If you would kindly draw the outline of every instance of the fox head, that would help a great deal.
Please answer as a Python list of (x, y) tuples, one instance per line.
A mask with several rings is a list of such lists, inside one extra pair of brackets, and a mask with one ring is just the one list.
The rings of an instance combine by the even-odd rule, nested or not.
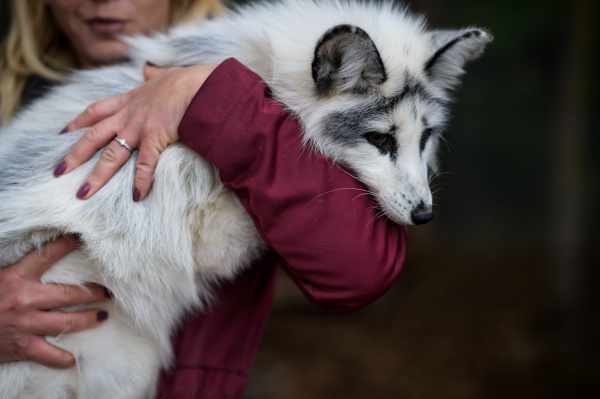
[(264, 79), (273, 98), (284, 104), (301, 123), (303, 130), (302, 138), (305, 145), (313, 147), (327, 158), (345, 167), (367, 186), (386, 215), (395, 222), (406, 225), (426, 223), (433, 218), (431, 193), (428, 181), (429, 173), (436, 170), (436, 149), (446, 122), (451, 90), (459, 83), (465, 65), (480, 56), (493, 37), (488, 30), (476, 28), (457, 30), (427, 30), (425, 19), (411, 14), (396, 1), (310, 0), (283, 0), (279, 2), (252, 3), (227, 19), (228, 23), (217, 20), (175, 29), (167, 36), (158, 39), (136, 38), (131, 44), (136, 51), (134, 57), (141, 66), (148, 57), (160, 65), (191, 65), (208, 62), (218, 63), (232, 55)]
[(312, 76), (314, 84), (314, 96), (319, 98), (320, 116), (318, 126), (312, 126), (309, 131), (319, 131), (311, 137), (324, 154), (352, 171), (354, 175), (368, 187), (388, 218), (403, 225), (422, 224), (433, 219), (432, 196), (429, 184), (429, 173), (436, 170), (436, 148), (446, 121), (450, 90), (459, 83), (465, 64), (477, 58), (494, 38), (489, 31), (474, 28), (455, 31), (425, 31), (418, 40), (418, 51), (407, 47), (396, 49), (397, 53), (383, 57), (378, 48), (367, 32), (354, 25), (338, 25), (326, 32), (317, 43), (312, 64)]

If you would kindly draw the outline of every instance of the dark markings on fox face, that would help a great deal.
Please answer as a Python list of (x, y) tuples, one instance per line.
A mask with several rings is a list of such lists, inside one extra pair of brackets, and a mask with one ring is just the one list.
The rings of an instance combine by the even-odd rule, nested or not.
[(395, 162), (398, 154), (398, 144), (394, 135), (397, 128), (395, 125), (386, 130), (373, 130), (370, 122), (384, 114), (389, 112), (389, 108), (383, 104), (373, 105), (346, 109), (332, 114), (324, 120), (324, 132), (347, 147), (354, 147), (367, 142), (377, 148), (382, 155), (389, 155), (392, 161)]
[(427, 143), (430, 137), (434, 134), (434, 130), (432, 127), (428, 127), (428, 122), (427, 120), (424, 116), (422, 119), (422, 126), (424, 126), (424, 129), (421, 136), (419, 144), (420, 153), (422, 154)]
[(422, 154), (427, 143), (429, 139), (435, 131), (431, 128), (428, 128), (423, 131), (419, 145), (421, 155)]
[(370, 132), (365, 134), (364, 136), (368, 142), (377, 148), (382, 155), (389, 155), (392, 162), (395, 162), (397, 158), (398, 146), (396, 139), (393, 134), (396, 128), (395, 126), (391, 126), (390, 133)]
[(399, 94), (387, 100), (389, 107), (395, 107), (399, 103), (406, 100), (417, 99), (417, 98), (423, 101), (441, 104), (445, 104), (447, 102), (443, 99), (434, 97), (426, 88), (424, 84), (415, 78), (406, 75), (404, 86)]
[[(398, 143), (394, 132), (403, 126), (391, 126), (388, 131), (374, 131), (371, 126), (372, 121), (392, 112), (402, 101), (410, 101), (414, 104), (411, 108), (411, 117), (418, 118), (416, 102), (440, 105), (445, 104), (445, 100), (433, 96), (426, 89), (424, 84), (413, 78), (407, 77), (403, 88), (399, 94), (390, 98), (385, 98), (372, 103), (347, 109), (333, 113), (324, 120), (324, 133), (332, 137), (346, 146), (353, 147), (362, 144), (366, 141), (375, 146), (383, 156), (388, 154), (394, 163), (398, 154)], [(420, 152), (423, 151), (430, 137), (435, 131), (435, 127), (428, 127), (426, 119), (422, 118), (424, 129), (419, 142)]]
[(324, 119), (324, 133), (332, 137), (336, 140), (347, 146), (352, 147), (357, 146), (365, 141), (364, 135), (368, 133), (372, 133), (372, 129), (369, 126), (368, 122), (377, 117), (381, 114), (381, 107), (368, 106), (349, 108), (342, 111), (335, 112)]

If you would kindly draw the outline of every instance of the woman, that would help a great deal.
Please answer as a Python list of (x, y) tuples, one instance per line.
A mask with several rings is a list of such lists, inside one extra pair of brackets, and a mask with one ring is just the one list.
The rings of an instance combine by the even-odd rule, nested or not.
[[(375, 218), (375, 211), (367, 196), (358, 197), (346, 188), (362, 188), (350, 176), (320, 156), (301, 151), (299, 126), (280, 106), (268, 98), (268, 91), (257, 76), (233, 59), (220, 65), (161, 70), (146, 65), (145, 74), (153, 79), (128, 94), (96, 103), (68, 125), (65, 131), (92, 126), (81, 140), (57, 167), (55, 175), (69, 173), (98, 149), (110, 143), (95, 170), (76, 195), (83, 200), (92, 196), (129, 157), (130, 152), (112, 139), (117, 135), (140, 150), (132, 200), (140, 202), (149, 190), (153, 171), (161, 151), (172, 142), (179, 140), (215, 164), (228, 187), (237, 193), (272, 252), (235, 280), (222, 286), (216, 304), (205, 314), (192, 315), (174, 339), (175, 366), (160, 377), (159, 397), (241, 397), (266, 323), (274, 289), (277, 265), (283, 266), (312, 303), (320, 308), (335, 311), (353, 311), (375, 300), (397, 279), (405, 256), (405, 231), (381, 218)], [(44, 256), (33, 253), (0, 274), (0, 331), (8, 331), (0, 345), (1, 361), (30, 359), (49, 365), (68, 367), (75, 362), (69, 354), (45, 344), (40, 337), (57, 333), (56, 327), (67, 318), (71, 320), (71, 331), (92, 327), (110, 315), (43, 312), (38, 309), (52, 309), (78, 302), (91, 302), (104, 298), (102, 290), (96, 289), (86, 293), (73, 287), (67, 288), (72, 298), (60, 301), (47, 299), (66, 288), (39, 285), (39, 276), (58, 258), (77, 244), (72, 240), (63, 239), (48, 245)], [(93, 21), (111, 23), (115, 20), (101, 14), (88, 18), (86, 10), (107, 11), (124, 3), (139, 4), (158, 0), (119, 1), (47, 0), (47, 4), (73, 52), (78, 68), (113, 62), (125, 56), (125, 51), (116, 59), (94, 60), (87, 49), (80, 41), (85, 35), (67, 33), (82, 15), (82, 26), (94, 30)], [(71, 24), (60, 23), (67, 13), (55, 11), (61, 5), (75, 21)], [(258, 142), (261, 152), (231, 151), (237, 148), (255, 148)], [(322, 201), (312, 201), (324, 192), (332, 192)], [(113, 38), (109, 35), (99, 35), (105, 42)], [(171, 10), (176, 3), (163, 0)], [(47, 317), (52, 317), (53, 329), (48, 326)], [(242, 128), (247, 134), (237, 134)]]

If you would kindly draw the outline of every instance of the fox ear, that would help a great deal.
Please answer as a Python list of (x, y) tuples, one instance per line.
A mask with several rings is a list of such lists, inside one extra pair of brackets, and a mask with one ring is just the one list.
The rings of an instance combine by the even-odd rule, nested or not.
[(463, 67), (468, 63), (478, 58), (483, 52), (485, 48), (493, 39), (493, 35), (489, 31), (481, 29), (466, 29), (457, 31), (434, 31), (430, 32), (430, 39), (432, 48), (437, 49), (433, 55), (429, 58), (425, 65), (425, 71), (432, 81), (444, 89), (448, 89), (452, 88), (459, 83), (459, 78), (464, 72)]
[(338, 25), (327, 31), (317, 43), (312, 64), (312, 75), (318, 94), (324, 97), (335, 92), (366, 92), (371, 88), (381, 84), (386, 81), (386, 72), (378, 50), (373, 41), (365, 31), (355, 26), (349, 25)]

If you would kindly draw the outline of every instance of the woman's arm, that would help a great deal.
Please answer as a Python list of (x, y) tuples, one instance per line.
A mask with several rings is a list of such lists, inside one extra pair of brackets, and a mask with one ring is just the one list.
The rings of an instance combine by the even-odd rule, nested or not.
[(277, 252), (291, 276), (310, 300), (318, 307), (336, 311), (352, 311), (372, 302), (385, 292), (397, 279), (405, 258), (406, 242), (405, 229), (389, 222), (385, 217), (378, 217), (379, 212), (363, 186), (342, 169), (320, 155), (301, 146), (299, 123), (281, 105), (269, 97), (268, 89), (258, 76), (231, 58), (221, 64), (202, 86), (189, 107), (179, 126), (180, 140), (216, 165), (224, 185), (237, 193), (264, 240)]
[[(262, 236), (281, 258), (292, 277), (314, 305), (331, 310), (350, 311), (361, 307), (375, 300), (398, 278), (405, 256), (406, 234), (404, 228), (391, 223), (384, 217), (378, 217), (377, 207), (366, 194), (365, 188), (347, 173), (320, 155), (302, 147), (300, 143), (300, 127), (283, 106), (270, 98), (266, 87), (258, 76), (231, 58), (221, 64), (216, 70), (197, 67), (169, 70), (127, 94), (95, 104), (68, 126), (70, 130), (95, 124), (65, 159), (68, 163), (67, 171), (84, 162), (99, 148), (107, 144), (117, 133), (133, 146), (152, 149), (144, 162), (140, 149), (134, 199), (140, 173), (151, 178), (154, 166), (140, 167), (146, 165), (156, 165), (160, 151), (177, 138), (177, 131), (173, 132), (172, 122), (181, 120), (179, 134), (182, 141), (217, 166), (224, 184), (238, 194)], [(83, 198), (93, 195), (129, 156), (129, 152), (113, 142), (114, 151), (105, 156), (92, 175), (101, 176)], [(149, 106), (154, 112), (143, 111), (147, 118), (141, 118), (134, 110), (145, 110)], [(170, 113), (171, 119), (164, 121), (160, 113)], [(190, 68), (197, 68), (199, 76), (190, 77), (195, 70)], [(186, 98), (172, 101), (171, 96)], [(166, 93), (156, 99), (157, 93)], [(153, 127), (145, 130), (144, 124)]]

